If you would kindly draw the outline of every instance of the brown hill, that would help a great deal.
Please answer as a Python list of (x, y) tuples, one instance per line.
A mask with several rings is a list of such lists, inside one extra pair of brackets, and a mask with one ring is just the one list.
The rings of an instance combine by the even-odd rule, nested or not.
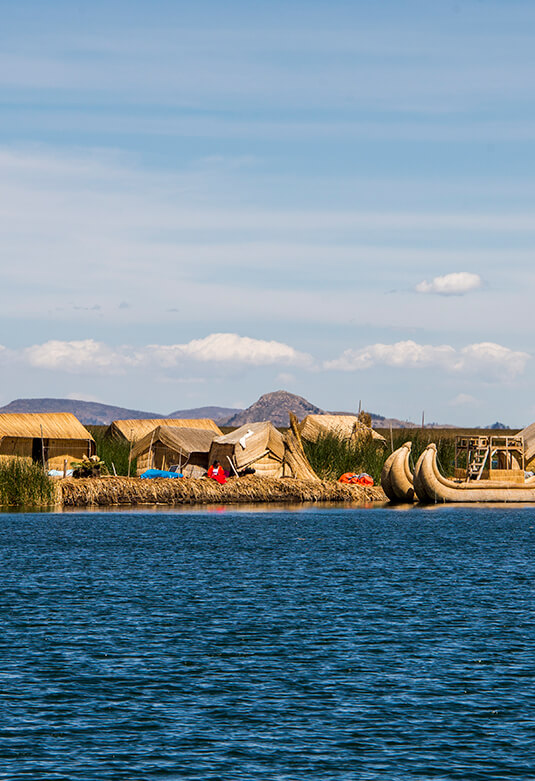
[(161, 418), (165, 416), (157, 413), (135, 410), (100, 403), (68, 399), (39, 398), (35, 399), (16, 399), (0, 409), (1, 413), (21, 413), (68, 412), (74, 414), (84, 425), (109, 425), (113, 420), (125, 419)]
[(226, 421), (230, 417), (242, 412), (243, 410), (239, 408), (229, 408), (217, 406), (204, 406), (204, 407), (182, 410), (177, 410), (165, 416), (169, 418), (182, 419), (182, 418), (189, 419), (210, 418), (217, 422)]
[(309, 414), (324, 414), (323, 410), (312, 404), (302, 397), (282, 390), (264, 394), (256, 402), (246, 409), (232, 416), (225, 422), (225, 426), (233, 426), (237, 427), (250, 422), (271, 421), (275, 426), (284, 427), (289, 425), (289, 413), (293, 412), (300, 419)]

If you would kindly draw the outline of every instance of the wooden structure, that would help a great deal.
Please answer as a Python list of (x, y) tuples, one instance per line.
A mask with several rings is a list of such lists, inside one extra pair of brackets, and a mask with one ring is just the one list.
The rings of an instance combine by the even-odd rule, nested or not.
[(217, 437), (213, 440), (209, 458), (211, 464), (217, 459), (225, 470), (240, 472), (248, 467), (253, 468), (258, 475), (266, 477), (282, 477), (284, 473), (283, 467), (285, 451), (284, 437), (270, 422), (261, 422), (247, 423), (229, 434)]
[(331, 415), (327, 414), (321, 415), (308, 415), (303, 419), (299, 425), (299, 431), (302, 439), (314, 443), (321, 437), (327, 435), (333, 435), (342, 440), (353, 440), (357, 441), (371, 438), (381, 444), (386, 442), (385, 438), (359, 420), (358, 417), (351, 415)]
[(524, 484), (524, 472), (525, 462), (523, 437), (519, 435), (512, 436), (508, 435), (457, 436), (455, 443), (455, 478), (468, 481), (491, 480), (506, 480)]
[(46, 468), (63, 469), (66, 459), (69, 469), (72, 461), (79, 461), (84, 455), (88, 456), (95, 455), (96, 447), (93, 437), (72, 413), (1, 413), (0, 418), (0, 458), (23, 457), (41, 464)]
[(199, 419), (173, 419), (158, 418), (154, 419), (130, 419), (113, 421), (106, 431), (107, 436), (132, 442), (137, 442), (160, 426), (167, 426), (207, 430), (213, 431), (217, 436), (221, 436), (222, 432), (213, 420), (207, 418)]
[(535, 477), (520, 482), (514, 479), (502, 479), (454, 480), (446, 478), (440, 473), (437, 463), (437, 449), (433, 442), (424, 451), (417, 462), (414, 474), (414, 487), (420, 503), (523, 502), (535, 502)]
[(518, 433), (523, 438), (524, 445), (524, 456), (526, 469), (535, 471), (535, 423), (533, 423)]
[(137, 458), (137, 476), (151, 468), (181, 472), (186, 476), (201, 476), (208, 468), (209, 453), (213, 441), (217, 434), (213, 430), (170, 426), (159, 426), (135, 444), (132, 450), (132, 458)]

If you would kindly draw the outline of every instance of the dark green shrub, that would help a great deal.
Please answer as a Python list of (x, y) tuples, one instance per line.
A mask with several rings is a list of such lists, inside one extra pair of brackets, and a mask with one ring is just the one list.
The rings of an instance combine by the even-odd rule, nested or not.
[[(130, 450), (130, 443), (123, 440), (114, 439), (105, 435), (106, 427), (102, 426), (86, 426), (92, 435), (95, 441), (97, 450), (97, 454), (104, 463), (109, 474), (114, 475), (113, 464), (115, 467), (116, 473), (123, 476), (128, 475), (128, 462)], [(130, 476), (135, 476), (136, 472), (136, 460), (132, 459), (130, 471)]]

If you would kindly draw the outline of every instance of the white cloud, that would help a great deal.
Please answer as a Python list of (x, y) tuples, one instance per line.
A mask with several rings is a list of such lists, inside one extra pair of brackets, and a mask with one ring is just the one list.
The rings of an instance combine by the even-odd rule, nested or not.
[(137, 362), (134, 357), (118, 351), (101, 342), (88, 339), (77, 341), (69, 341), (51, 340), (42, 344), (29, 347), (24, 352), (25, 359), (32, 367), (73, 373), (96, 372), (102, 372), (114, 374), (121, 373), (126, 365), (133, 365)]
[(150, 365), (164, 370), (175, 368), (189, 361), (219, 364), (223, 363), (256, 366), (264, 366), (280, 364), (305, 367), (312, 365), (312, 357), (280, 342), (260, 340), (229, 333), (216, 333), (184, 344), (166, 345), (154, 344), (139, 348), (124, 346), (114, 348), (91, 339), (79, 341), (64, 341), (54, 340), (27, 348), (23, 352), (24, 358), (32, 367), (72, 373), (94, 372), (115, 374), (124, 373), (126, 369)]
[(462, 371), (466, 370), (479, 373), (503, 371), (506, 376), (513, 377), (523, 372), (530, 357), (526, 352), (514, 351), (501, 345), (490, 342), (468, 345), (461, 350), (455, 369)]
[(424, 345), (408, 340), (389, 345), (379, 343), (356, 350), (348, 349), (337, 359), (324, 363), (325, 368), (346, 371), (362, 370), (381, 365), (398, 368), (418, 368), (435, 367), (454, 372), (478, 373), (484, 376), (498, 377), (505, 381), (523, 372), (530, 357), (527, 353), (513, 350), (498, 344), (487, 342), (469, 345), (459, 350), (449, 345)]
[(376, 365), (383, 365), (400, 368), (416, 368), (439, 364), (442, 365), (451, 362), (455, 356), (455, 349), (447, 345), (438, 346), (424, 345), (409, 340), (389, 345), (379, 343), (362, 348), (358, 350), (348, 349), (337, 359), (326, 362), (325, 368), (347, 371), (366, 369)]
[(77, 401), (82, 401), (100, 403), (105, 403), (102, 399), (96, 396), (87, 393), (83, 391), (77, 391), (69, 393), (64, 397), (67, 399)]
[(426, 294), (451, 295), (462, 295), (482, 287), (482, 279), (478, 274), (467, 272), (457, 272), (441, 276), (437, 276), (429, 282), (425, 280), (419, 283), (415, 288), (417, 292)]
[(473, 396), (469, 394), (464, 393), (460, 393), (456, 396), (449, 402), (450, 406), (457, 406), (474, 405), (478, 404), (478, 400)]
[(216, 333), (201, 339), (195, 339), (188, 343), (164, 346), (160, 345), (150, 345), (146, 348), (148, 355), (152, 354), (153, 358), (163, 366), (173, 366), (187, 358), (205, 362), (225, 362), (247, 364), (257, 366), (276, 364), (284, 364), (305, 366), (311, 364), (312, 358), (281, 342), (260, 340), (229, 333)]

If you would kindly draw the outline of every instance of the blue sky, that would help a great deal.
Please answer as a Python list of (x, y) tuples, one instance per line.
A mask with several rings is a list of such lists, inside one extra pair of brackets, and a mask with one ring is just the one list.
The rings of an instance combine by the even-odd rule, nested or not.
[(22, 396), (71, 396), (164, 412), (203, 404), (248, 405), (264, 392), (284, 387), (327, 409), (354, 409), (358, 404), (387, 415), (418, 420), (424, 408), (428, 420), (484, 425), (498, 419), (521, 426), (535, 419), (533, 350), (529, 317), (534, 290), (535, 190), (535, 57), (531, 37), (535, 8), (530, 2), (195, 2), (19, 2), (0, 2), (0, 208), (2, 276), (0, 291), (0, 403)]

